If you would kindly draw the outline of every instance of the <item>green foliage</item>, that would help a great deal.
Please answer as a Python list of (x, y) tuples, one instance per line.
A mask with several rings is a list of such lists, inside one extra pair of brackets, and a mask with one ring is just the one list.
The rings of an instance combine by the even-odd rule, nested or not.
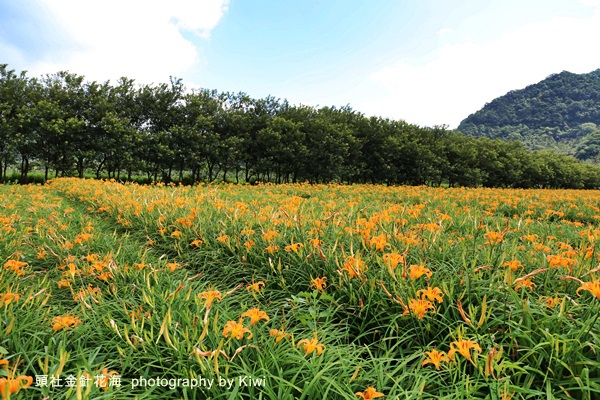
[(597, 125), (600, 125), (600, 69), (586, 74), (575, 74), (567, 72), (552, 75), (540, 82), (519, 90), (512, 91), (486, 104), (483, 108), (462, 121), (457, 130), (465, 134), (481, 137), (495, 138), (507, 141), (517, 140), (534, 150), (555, 150), (561, 153), (575, 156), (580, 159), (593, 161), (598, 151), (585, 142), (586, 138), (598, 130)]
[[(190, 184), (216, 181), (242, 183), (271, 182), (352, 183), (505, 187), (540, 187), (595, 188), (600, 187), (600, 167), (579, 163), (573, 159), (546, 152), (532, 152), (516, 142), (507, 143), (498, 139), (518, 139), (536, 149), (552, 148), (558, 153), (568, 153), (588, 161), (597, 160), (600, 152), (600, 136), (597, 125), (589, 121), (576, 126), (574, 133), (565, 134), (561, 128), (536, 127), (542, 134), (533, 142), (528, 139), (529, 126), (522, 124), (516, 130), (511, 126), (498, 125), (498, 130), (468, 122), (483, 138), (476, 138), (448, 131), (445, 127), (420, 127), (401, 121), (366, 116), (349, 107), (321, 107), (295, 106), (270, 96), (263, 99), (254, 99), (244, 93), (220, 93), (215, 90), (186, 90), (181, 80), (171, 78), (170, 82), (157, 85), (136, 85), (133, 80), (122, 78), (114, 84), (85, 81), (84, 77), (64, 71), (37, 79), (15, 74), (2, 64), (0, 73), (0, 181), (6, 181), (9, 170), (18, 170), (20, 183), (32, 182), (30, 172), (42, 172), (45, 180), (60, 176), (96, 176), (132, 181), (135, 176), (145, 176), (145, 182), (177, 182)], [(570, 75), (561, 75), (551, 78), (566, 87)], [(590, 100), (578, 91), (574, 96)]]
[[(493, 399), (570, 398), (593, 400), (600, 394), (598, 251), (599, 192), (595, 191), (318, 185), (240, 185), (210, 184), (194, 186), (124, 184), (90, 179), (58, 178), (45, 185), (0, 185), (0, 356), (11, 368), (0, 365), (0, 377), (55, 375), (63, 378), (63, 387), (35, 384), (12, 395), (12, 399), (125, 399), (129, 398), (354, 399), (370, 386), (390, 398), (423, 399)], [(67, 387), (64, 378), (112, 372), (122, 376), (122, 387), (110, 385), (105, 392), (96, 385)], [(200, 377), (214, 381), (195, 388), (183, 388), (174, 381)], [(228, 336), (225, 327), (240, 320), (246, 330), (242, 338)], [(67, 330), (55, 322), (57, 317), (69, 315), (79, 321)], [(253, 324), (245, 313), (256, 307), (267, 315)], [(428, 297), (432, 302), (421, 316), (413, 301)], [(438, 365), (427, 362), (433, 349), (444, 353)], [(143, 385), (140, 380), (166, 378), (166, 385)], [(472, 347), (461, 352), (456, 344), (465, 339)], [(218, 378), (234, 380), (232, 386), (217, 384)], [(242, 383), (238, 378), (255, 379), (256, 385)], [(206, 300), (211, 291), (218, 291), (210, 305)], [(314, 283), (317, 276), (325, 279), (321, 288)], [(416, 266), (428, 269), (414, 274)]]

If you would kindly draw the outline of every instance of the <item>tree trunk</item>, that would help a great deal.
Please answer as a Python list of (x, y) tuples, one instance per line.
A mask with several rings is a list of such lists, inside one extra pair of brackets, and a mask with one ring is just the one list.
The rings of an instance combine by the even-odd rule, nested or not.
[(178, 178), (179, 182), (182, 182), (183, 180), (183, 174), (184, 164), (183, 159), (180, 164), (179, 172), (179, 176)]
[(96, 178), (99, 179), (100, 177), (100, 173), (105, 162), (106, 158), (104, 158), (98, 167), (96, 173)]
[(209, 161), (208, 163), (207, 161), (208, 177), (208, 181), (211, 182), (213, 181), (213, 177), (212, 173), (213, 173), (214, 164)]
[(79, 178), (83, 178), (84, 172), (84, 159), (83, 157), (79, 157), (78, 159), (77, 157), (77, 166), (78, 174)]
[(29, 166), (29, 161), (27, 157), (23, 157), (22, 155), (21, 174), (21, 182), (23, 183), (27, 183), (27, 179)]

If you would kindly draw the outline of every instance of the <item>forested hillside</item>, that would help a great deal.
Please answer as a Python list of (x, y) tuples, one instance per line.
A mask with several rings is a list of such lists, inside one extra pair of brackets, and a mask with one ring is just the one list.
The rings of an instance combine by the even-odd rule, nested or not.
[(187, 90), (177, 78), (159, 85), (137, 85), (133, 79), (123, 78), (113, 84), (86, 81), (83, 76), (64, 71), (34, 79), (0, 64), (0, 180), (7, 180), (10, 170), (17, 170), (21, 181), (26, 183), (32, 170), (42, 171), (45, 179), (57, 176), (93, 176), (126, 179), (141, 175), (147, 181), (211, 182), (217, 180), (240, 182), (385, 183), (389, 184), (512, 187), (600, 188), (600, 167), (579, 162), (572, 158), (550, 152), (531, 152), (519, 143), (467, 136), (438, 127), (420, 127), (401, 121), (366, 116), (348, 107), (313, 107), (293, 104), (271, 97), (255, 99), (244, 93), (224, 93), (213, 90)]
[(567, 71), (552, 75), (540, 82), (519, 90), (512, 91), (486, 104), (483, 108), (462, 121), (457, 130), (463, 133), (480, 137), (484, 136), (508, 141), (517, 139), (530, 149), (556, 150), (564, 154), (571, 155), (583, 160), (600, 161), (600, 69), (586, 74), (574, 74)]

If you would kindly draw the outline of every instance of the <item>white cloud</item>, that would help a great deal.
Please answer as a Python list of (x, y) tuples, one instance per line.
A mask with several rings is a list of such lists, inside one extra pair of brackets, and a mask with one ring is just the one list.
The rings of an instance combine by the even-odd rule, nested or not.
[(437, 37), (442, 36), (448, 35), (454, 33), (454, 30), (450, 28), (440, 28), (436, 33)]
[(84, 75), (88, 78), (101, 81), (126, 76), (142, 82), (165, 82), (170, 75), (180, 76), (187, 70), (201, 63), (201, 58), (195, 45), (182, 35), (182, 30), (206, 39), (227, 10), (229, 0), (171, 0), (167, 1), (153, 0), (112, 0), (94, 1), (62, 0), (41, 0), (42, 6), (46, 8), (61, 29), (60, 35), (68, 37), (68, 45), (60, 52), (34, 65), (30, 70), (33, 74), (42, 74), (65, 70)]
[(582, 6), (593, 7), (600, 7), (600, 0), (580, 0), (580, 4), (584, 5)]
[(490, 43), (476, 43), (465, 40), (461, 43), (446, 44), (438, 50), (432, 60), (420, 66), (403, 62), (381, 68), (373, 73), (370, 79), (379, 85), (385, 94), (374, 101), (359, 105), (365, 112), (400, 119), (423, 125), (447, 124), (454, 129), (461, 120), (482, 107), (485, 103), (514, 89), (519, 89), (542, 80), (548, 75), (566, 70), (576, 73), (584, 73), (600, 68), (600, 54), (595, 49), (595, 41), (600, 35), (600, 11), (586, 18), (558, 18), (524, 26), (506, 33)]

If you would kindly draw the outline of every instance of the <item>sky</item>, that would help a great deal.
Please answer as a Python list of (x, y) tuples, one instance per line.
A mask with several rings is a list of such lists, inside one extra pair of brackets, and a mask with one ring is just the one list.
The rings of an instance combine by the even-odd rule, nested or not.
[(453, 129), (465, 118), (498, 96), (540, 81), (551, 74), (563, 71), (586, 73), (600, 68), (600, 53), (596, 47), (600, 34), (600, 0), (168, 0), (0, 0), (0, 63), (34, 77), (66, 70), (84, 76), (89, 81), (113, 81), (125, 75), (141, 84), (168, 82), (171, 76), (181, 79), (188, 88), (204, 88), (246, 93), (255, 98), (273, 97), (315, 107), (348, 105), (367, 116), (379, 116), (425, 126), (445, 125)]

